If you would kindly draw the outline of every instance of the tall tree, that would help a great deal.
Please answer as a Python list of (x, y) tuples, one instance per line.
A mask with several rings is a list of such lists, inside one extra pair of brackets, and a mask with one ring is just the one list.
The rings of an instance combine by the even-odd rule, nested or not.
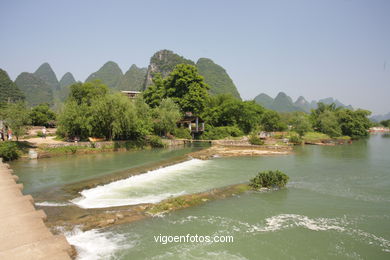
[(21, 135), (25, 134), (26, 130), (26, 126), (32, 121), (30, 121), (29, 112), (26, 108), (24, 103), (23, 102), (19, 102), (17, 103), (13, 103), (7, 104), (6, 108), (3, 114), (3, 118), (5, 122), (6, 125), (11, 129), (13, 134), (16, 138), (18, 140)]
[(177, 121), (181, 118), (181, 114), (178, 105), (174, 103), (170, 98), (162, 100), (161, 104), (153, 110), (153, 114), (154, 128), (156, 134), (165, 136), (169, 133), (172, 133), (176, 127), (176, 125)]

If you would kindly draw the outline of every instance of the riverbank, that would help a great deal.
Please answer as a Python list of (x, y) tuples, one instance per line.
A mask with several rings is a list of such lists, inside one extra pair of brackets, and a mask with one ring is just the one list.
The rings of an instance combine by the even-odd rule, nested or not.
[(45, 225), (46, 224), (42, 221), (46, 219), (46, 213), (42, 210), (36, 210), (33, 203), (33, 198), (29, 195), (22, 195), (23, 184), (15, 184), (19, 177), (12, 175), (12, 171), (7, 164), (2, 163), (0, 157), (0, 259), (71, 259), (71, 256), (75, 256), (75, 252), (67, 241), (63, 235), (53, 235)]

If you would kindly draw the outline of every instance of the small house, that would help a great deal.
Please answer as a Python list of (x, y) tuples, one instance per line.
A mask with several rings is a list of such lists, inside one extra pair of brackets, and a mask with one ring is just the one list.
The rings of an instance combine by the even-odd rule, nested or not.
[(141, 92), (139, 91), (121, 91), (121, 93), (131, 99), (133, 99), (137, 97)]
[(205, 128), (204, 125), (204, 120), (202, 119), (198, 116), (193, 115), (191, 112), (186, 112), (184, 117), (177, 123), (178, 127), (188, 128), (193, 136), (196, 134), (199, 134), (203, 132)]

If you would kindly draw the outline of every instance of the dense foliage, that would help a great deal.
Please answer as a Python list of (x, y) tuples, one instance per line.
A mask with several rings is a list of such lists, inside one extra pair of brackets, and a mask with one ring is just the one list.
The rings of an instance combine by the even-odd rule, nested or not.
[(58, 122), (59, 127), (58, 132), (65, 137), (70, 138), (78, 137), (82, 139), (89, 137), (103, 137), (109, 140), (139, 139), (143, 138), (151, 132), (152, 126), (149, 108), (141, 99), (133, 101), (120, 94), (109, 94), (106, 86), (97, 81), (94, 82), (80, 83), (72, 85), (70, 95), (61, 114), (59, 115)]
[(202, 138), (206, 140), (214, 140), (227, 138), (234, 137), (238, 137), (243, 135), (243, 133), (239, 127), (235, 126), (222, 126), (216, 127), (208, 126), (206, 127), (207, 131), (203, 134)]
[(171, 98), (179, 107), (182, 112), (192, 112), (196, 114), (201, 114), (205, 108), (208, 95), (208, 86), (203, 82), (203, 77), (199, 75), (195, 66), (183, 64), (179, 64), (175, 68), (164, 80), (161, 76), (157, 76), (154, 80), (154, 85), (149, 87), (144, 93), (145, 101), (152, 107), (158, 106), (160, 101), (165, 98)]
[(48, 126), (51, 124), (53, 124), (56, 119), (56, 115), (50, 108), (48, 104), (41, 104), (39, 105), (34, 107), (30, 112), (31, 124), (35, 126)]
[(4, 142), (0, 142), (0, 156), (3, 160), (4, 161), (9, 161), (14, 160), (19, 158), (19, 151), (18, 147), (15, 142), (10, 141), (6, 141)]
[(383, 126), (386, 127), (390, 127), (390, 119), (388, 120), (383, 120), (379, 123)]
[(310, 117), (315, 130), (328, 135), (331, 137), (348, 136), (354, 138), (363, 137), (368, 135), (368, 130), (371, 125), (371, 123), (368, 117), (371, 113), (370, 111), (358, 109), (359, 110), (352, 110), (338, 107), (337, 108), (335, 104), (327, 105), (323, 103), (318, 103), (318, 107), (316, 110), (312, 110)]
[(295, 112), (291, 114), (291, 115), (288, 119), (288, 123), (291, 127), (291, 131), (292, 130), (299, 134), (300, 138), (301, 137), (305, 135), (305, 133), (312, 131), (312, 123), (311, 123), (309, 115), (305, 113), (301, 112)]
[(264, 108), (252, 101), (242, 101), (237, 99), (230, 95), (226, 94), (211, 96), (208, 101), (206, 109), (203, 114), (203, 118), (209, 125), (213, 127), (230, 126), (235, 126), (241, 130), (244, 134), (248, 134), (253, 130), (260, 125), (262, 117), (264, 112)]
[(167, 98), (161, 101), (161, 103), (158, 107), (154, 108), (152, 112), (153, 120), (153, 127), (155, 133), (161, 136), (166, 136), (171, 133), (173, 133), (176, 127), (177, 122), (181, 119), (181, 115), (178, 104), (174, 103), (172, 99)]
[(268, 110), (264, 112), (264, 113), (261, 120), (262, 129), (268, 132), (278, 131), (282, 131), (288, 128), (286, 124), (282, 122), (281, 117), (276, 111), (270, 110)]
[(26, 108), (24, 103), (20, 102), (16, 103), (13, 103), (7, 104), (5, 108), (1, 110), (0, 117), (0, 119), (4, 120), (6, 126), (11, 129), (13, 134), (16, 138), (18, 140), (20, 136), (22, 136), (26, 131), (26, 126), (30, 124), (31, 122), (29, 114), (29, 112)]
[(274, 171), (270, 170), (268, 171), (263, 171), (258, 173), (256, 177), (250, 180), (249, 186), (256, 190), (260, 189), (261, 188), (274, 188), (278, 187), (279, 188), (284, 187), (287, 183), (289, 179), (287, 175), (282, 172), (278, 170)]

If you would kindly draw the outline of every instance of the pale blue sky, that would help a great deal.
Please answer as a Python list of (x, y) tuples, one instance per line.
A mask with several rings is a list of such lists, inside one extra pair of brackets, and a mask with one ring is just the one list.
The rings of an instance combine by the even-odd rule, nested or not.
[(334, 96), (344, 103), (373, 110), (374, 114), (390, 112), (390, 1), (384, 0), (349, 1), (335, 0), (279, 1), (275, 0), (263, 1), (230, 1), (226, 0), (176, 1), (167, 0), (161, 1), (105, 1), (75, 0), (59, 1), (50, 0), (42, 1), (0, 0), (0, 67), (6, 70), (13, 79), (23, 71), (33, 72), (42, 62), (49, 62), (59, 78), (67, 71), (72, 72), (77, 80), (83, 80), (109, 60), (116, 61), (125, 72), (133, 64), (146, 67), (152, 54), (161, 49), (169, 49), (195, 61), (201, 57), (208, 57), (224, 67), (232, 78), (243, 98), (251, 99), (262, 91), (274, 97), (281, 90), (295, 98), (302, 94), (309, 100)]

